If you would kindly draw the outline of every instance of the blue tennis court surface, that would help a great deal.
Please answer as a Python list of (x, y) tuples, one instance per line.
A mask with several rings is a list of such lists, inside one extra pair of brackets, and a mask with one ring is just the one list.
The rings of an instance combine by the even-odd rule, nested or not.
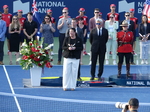
[[(150, 88), (148, 87), (99, 87), (93, 88), (95, 87), (83, 88), (78, 88), (74, 91), (63, 91), (61, 87), (44, 87), (28, 88), (24, 88), (22, 83), (23, 79), (28, 79), (30, 78), (30, 74), (29, 70), (24, 70), (19, 66), (0, 66), (0, 92), (9, 93), (11, 93), (10, 85), (9, 84), (6, 75), (7, 73), (9, 77), (13, 88), (16, 95), (17, 94), (44, 97), (64, 99), (75, 101), (75, 102), (72, 102), (65, 105), (63, 102), (59, 101), (51, 101), (51, 104), (55, 105), (57, 109), (57, 111), (61, 112), (75, 112), (75, 110), (65, 111), (65, 108), (69, 108), (69, 104), (71, 104), (75, 106), (81, 110), (81, 106), (85, 106), (83, 112), (91, 112), (91, 110), (94, 112), (113, 112), (110, 110), (108, 111), (104, 109), (108, 107), (104, 104), (102, 105), (104, 106), (103, 111), (96, 110), (100, 107), (98, 107), (98, 103), (94, 110), (92, 105), (94, 104), (88, 104), (84, 103), (80, 104), (76, 104), (77, 99), (86, 102), (87, 101), (95, 102), (99, 101), (120, 102), (127, 102), (129, 99), (134, 97), (139, 99), (140, 103), (150, 103), (150, 97), (149, 98), (150, 92)], [(54, 66), (54, 67), (50, 69), (46, 68), (44, 69), (44, 73), (41, 77), (49, 77), (62, 76), (62, 66)], [(105, 66), (104, 68), (104, 72), (103, 77), (108, 77), (117, 73), (117, 66)], [(131, 66), (131, 73), (134, 73), (145, 72), (145, 70), (150, 73), (149, 70), (150, 72), (149, 66)], [(55, 109), (49, 110), (45, 107), (47, 103), (45, 101), (41, 101), (43, 102), (40, 102), (43, 106), (42, 110), (38, 111), (35, 110), (38, 105), (39, 104), (33, 105), (34, 109), (27, 112), (55, 112)], [(81, 76), (84, 77), (90, 77), (90, 66), (82, 66), (81, 69)], [(31, 99), (26, 101), (21, 98), (17, 100), (19, 100), (20, 101), (20, 105), (31, 103), (32, 105), (32, 101), (37, 102)], [(0, 94), (0, 102), (2, 101), (6, 101), (7, 99), (11, 100), (9, 98), (5, 98), (6, 96), (2, 97)], [(8, 108), (1, 104), (0, 108), (0, 112), (4, 112), (5, 108)], [(123, 66), (122, 71), (122, 73), (125, 73), (125, 66)], [(108, 106), (112, 109), (116, 107), (112, 105)], [(146, 112), (150, 112), (150, 108), (147, 110), (144, 111)], [(11, 112), (17, 112), (17, 110), (13, 111)], [(6, 68), (6, 71), (4, 71), (4, 68)], [(119, 112), (122, 110), (118, 109)], [(9, 112), (8, 109), (6, 112)], [(75, 105), (79, 105), (79, 107), (77, 106)], [(13, 103), (12, 106), (13, 108)], [(26, 112), (28, 111), (23, 111)], [(60, 111), (59, 110), (60, 107)]]

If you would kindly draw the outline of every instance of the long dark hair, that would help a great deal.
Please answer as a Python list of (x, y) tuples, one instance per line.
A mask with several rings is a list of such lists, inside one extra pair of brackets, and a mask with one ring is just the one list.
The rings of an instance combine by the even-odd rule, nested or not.
[(142, 15), (141, 20), (142, 25), (144, 23), (142, 19), (144, 16), (147, 18), (146, 23), (148, 23), (148, 19), (147, 15)]
[(48, 17), (50, 20), (51, 23), (51, 17), (49, 15), (45, 15), (45, 16), (42, 23), (45, 24), (46, 24), (45, 19), (45, 17)]
[(68, 32), (68, 36), (69, 35), (69, 31), (72, 30), (75, 32), (76, 38), (77, 36), (76, 29), (74, 28), (70, 28)]

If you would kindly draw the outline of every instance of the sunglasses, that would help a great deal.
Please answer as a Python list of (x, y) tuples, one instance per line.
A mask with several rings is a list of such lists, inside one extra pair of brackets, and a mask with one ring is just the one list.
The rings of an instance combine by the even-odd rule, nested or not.
[(47, 19), (51, 19), (49, 18), (44, 18)]
[(22, 13), (24, 12), (20, 12), (18, 13)]
[(100, 13), (98, 12), (93, 12), (96, 13)]
[(124, 27), (129, 27), (127, 26), (121, 26)]
[(66, 12), (61, 12), (64, 13), (68, 13)]
[(113, 18), (115, 17), (111, 17), (109, 18)]
[(13, 20), (19, 20), (17, 18), (13, 18)]
[(124, 15), (127, 16), (131, 16), (129, 15)]
[(117, 7), (113, 7), (111, 8), (115, 8)]
[(101, 23), (96, 23), (96, 25), (101, 25)]

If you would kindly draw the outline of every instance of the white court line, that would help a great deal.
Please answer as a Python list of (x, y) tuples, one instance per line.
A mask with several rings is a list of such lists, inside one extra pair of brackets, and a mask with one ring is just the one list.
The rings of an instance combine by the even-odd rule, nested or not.
[[(8, 73), (5, 67), (5, 65), (3, 65), (3, 68), (5, 72), (9, 85), (12, 93), (13, 94), (15, 95), (15, 93), (10, 80)], [(14, 99), (16, 104), (19, 111), (20, 112), (22, 112), (21, 108), (18, 101), (16, 96), (14, 96)]]

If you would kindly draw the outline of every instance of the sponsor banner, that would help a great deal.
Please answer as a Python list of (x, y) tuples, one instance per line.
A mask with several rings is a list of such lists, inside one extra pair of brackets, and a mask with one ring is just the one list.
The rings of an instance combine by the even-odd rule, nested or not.
[[(85, 8), (85, 13), (88, 17), (89, 18), (93, 17), (94, 13), (94, 8), (99, 8), (102, 13), (103, 20), (104, 19), (106, 19), (106, 16), (109, 11), (110, 13), (110, 4), (115, 4), (116, 6), (116, 13), (117, 11), (120, 15), (120, 20), (124, 20), (124, 13), (128, 11), (129, 11), (130, 8), (134, 8), (135, 10), (135, 18), (136, 16), (139, 20), (139, 24), (141, 22), (141, 18), (143, 7), (145, 0), (106, 0), (102, 1), (98, 0), (70, 0), (36, 0), (37, 4), (38, 11), (42, 20), (43, 20), (47, 10), (50, 9), (53, 11), (53, 18), (54, 16), (57, 22), (59, 18), (58, 18), (62, 13), (63, 6), (64, 7), (68, 7), (69, 9), (69, 15), (73, 18), (77, 16), (78, 14), (79, 8)], [(26, 16), (25, 14), (30, 11), (31, 11), (32, 5), (33, 0), (16, 0), (12, 1), (8, 0), (1, 0), (0, 3), (0, 7), (1, 7), (0, 11), (4, 12), (2, 8), (4, 4), (9, 6), (9, 12), (13, 14), (13, 15), (17, 14), (17, 10), (18, 10), (22, 9), (23, 11), (24, 16)]]

